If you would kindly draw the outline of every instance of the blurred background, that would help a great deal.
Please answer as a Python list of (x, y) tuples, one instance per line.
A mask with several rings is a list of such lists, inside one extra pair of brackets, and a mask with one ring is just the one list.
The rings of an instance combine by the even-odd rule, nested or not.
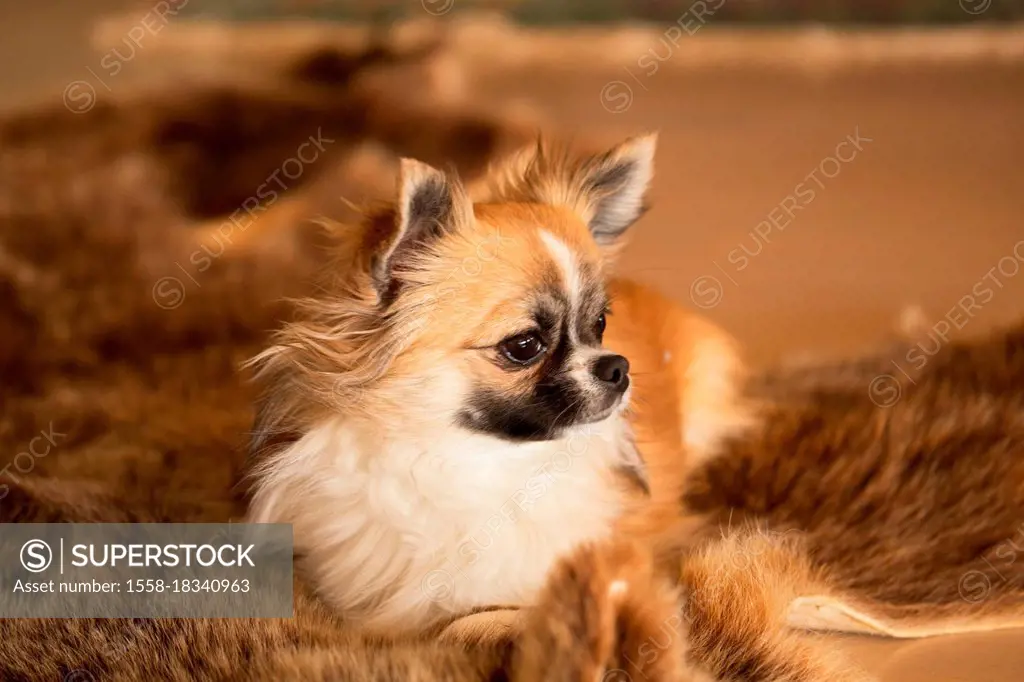
[(113, 99), (167, 77), (200, 79), (229, 63), (256, 63), (312, 45), (357, 44), (375, 31), (398, 36), (444, 36), (444, 56), (426, 76), (403, 80), (397, 94), (445, 108), (482, 108), (595, 144), (653, 128), (662, 132), (652, 211), (636, 231), (623, 268), (718, 320), (742, 339), (755, 363), (852, 353), (912, 323), (928, 330), (951, 319), (955, 334), (979, 333), (1024, 312), (1024, 209), (1024, 2), (1017, 0), (520, 0), (416, 0), (412, 2), (300, 0), (175, 0), (164, 2), (37, 0), (31, 3), (4, 2), (0, 15), (0, 101), (6, 108), (67, 99), (69, 85), (84, 80), (100, 99)]

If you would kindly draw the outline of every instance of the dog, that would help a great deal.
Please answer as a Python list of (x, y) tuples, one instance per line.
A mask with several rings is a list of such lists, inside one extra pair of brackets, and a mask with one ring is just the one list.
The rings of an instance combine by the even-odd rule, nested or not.
[(743, 364), (728, 334), (643, 286), (614, 276), (614, 265), (628, 229), (644, 214), (654, 169), (655, 133), (627, 140), (606, 152), (579, 156), (539, 142), (495, 166), (473, 193), (455, 176), (414, 160), (402, 159), (394, 202), (367, 210), (360, 225), (333, 228), (333, 262), (317, 296), (299, 303), (296, 316), (250, 364), (265, 393), (257, 409), (251, 452), (250, 521), (293, 524), (298, 564), (325, 601), (367, 632), (378, 634), (425, 632), (459, 620), (473, 624), (454, 632), (461, 638), (513, 622), (517, 610), (533, 603), (552, 566), (579, 545), (622, 536), (637, 540), (667, 557), (687, 535), (679, 502), (684, 475), (716, 452), (722, 439), (749, 426), (751, 412), (737, 396)]

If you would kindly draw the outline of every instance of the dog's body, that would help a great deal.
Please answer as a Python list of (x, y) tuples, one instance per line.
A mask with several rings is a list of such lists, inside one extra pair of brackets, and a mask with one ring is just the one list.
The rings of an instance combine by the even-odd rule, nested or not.
[(421, 631), (477, 609), (531, 604), (555, 561), (579, 545), (621, 533), (658, 545), (663, 539), (680, 542), (678, 501), (684, 472), (713, 447), (720, 434), (744, 423), (732, 393), (738, 362), (726, 335), (636, 284), (611, 279), (610, 267), (623, 232), (639, 217), (652, 171), (654, 137), (634, 139), (605, 154), (575, 162), (540, 148), (522, 153), (490, 176), (487, 195), (474, 202), (458, 181), (419, 162), (403, 161), (396, 206), (368, 215), (362, 226), (338, 236), (339, 256), (324, 296), (305, 305), (305, 315), (282, 332), (277, 344), (254, 360), (269, 389), (256, 430), (252, 519), (294, 523), (297, 549), (321, 596), (353, 621), (374, 632)]

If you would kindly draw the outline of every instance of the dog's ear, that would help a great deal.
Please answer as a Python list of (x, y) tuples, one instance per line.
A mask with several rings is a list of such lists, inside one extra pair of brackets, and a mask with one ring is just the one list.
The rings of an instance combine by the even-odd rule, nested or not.
[(622, 234), (646, 211), (645, 197), (653, 175), (653, 161), (657, 138), (656, 132), (630, 139), (606, 152), (578, 158), (563, 150), (549, 148), (540, 140), (535, 147), (521, 151), (499, 167), (487, 178), (492, 198), (501, 201), (537, 202), (566, 207), (576, 212), (585, 220), (595, 240), (604, 247), (614, 247)]
[(371, 277), (381, 303), (386, 304), (396, 296), (401, 285), (401, 269), (415, 267), (415, 262), (432, 243), (454, 230), (472, 215), (472, 205), (459, 181), (424, 163), (410, 159), (402, 159), (398, 178), (396, 204), (393, 214), (387, 216), (388, 224), (384, 225), (371, 262)]
[(596, 241), (605, 246), (616, 241), (647, 209), (645, 198), (653, 176), (655, 151), (657, 135), (653, 133), (644, 136), (630, 139), (604, 154), (585, 159), (575, 174), (584, 205), (584, 216)]

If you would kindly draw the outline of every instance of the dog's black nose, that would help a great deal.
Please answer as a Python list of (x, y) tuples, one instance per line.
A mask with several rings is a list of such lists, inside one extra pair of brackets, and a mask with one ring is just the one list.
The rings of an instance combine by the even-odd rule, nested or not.
[(608, 388), (617, 390), (621, 392), (625, 391), (629, 384), (629, 361), (621, 355), (608, 354), (601, 357), (594, 363), (593, 373), (597, 379), (606, 384)]

